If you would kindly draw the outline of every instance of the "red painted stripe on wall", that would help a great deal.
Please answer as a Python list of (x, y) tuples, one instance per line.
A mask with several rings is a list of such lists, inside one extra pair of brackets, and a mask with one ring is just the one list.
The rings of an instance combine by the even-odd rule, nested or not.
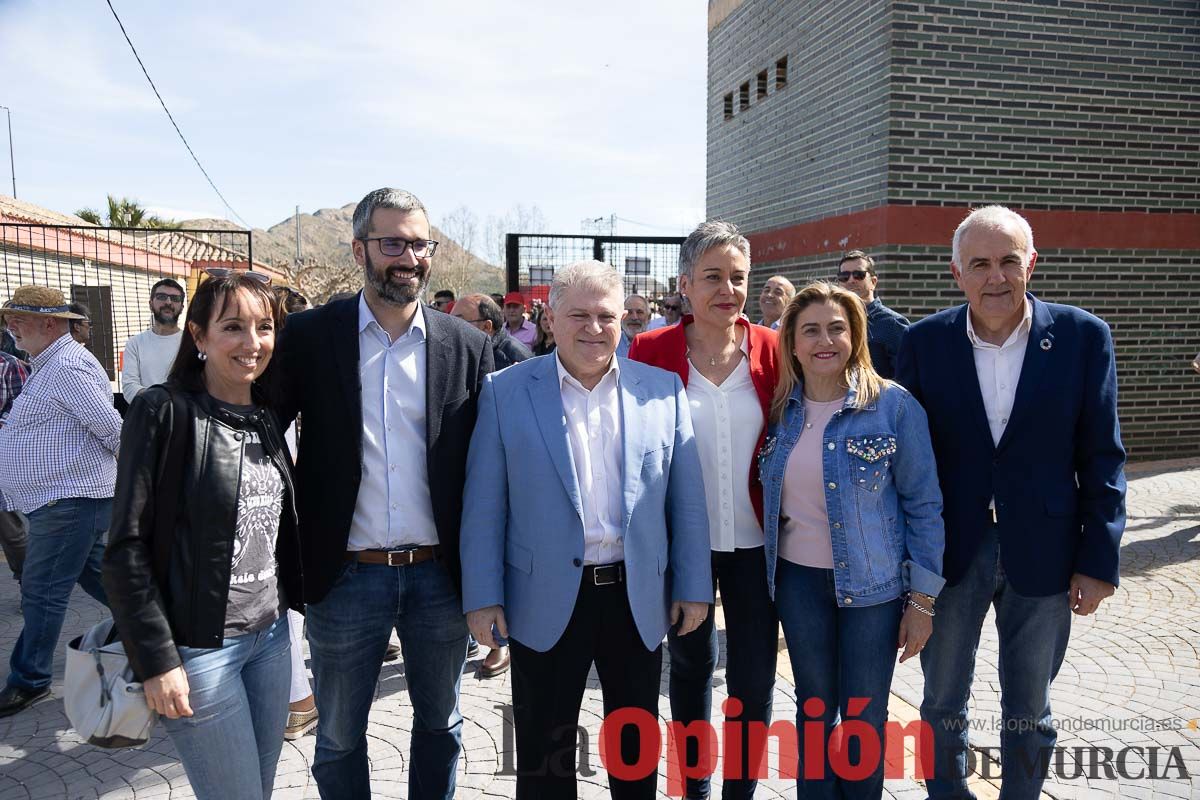
[[(961, 207), (890, 205), (749, 235), (754, 263), (788, 260), (825, 253), (835, 254), (855, 249), (867, 250), (882, 245), (920, 245), (949, 246), (954, 230), (968, 212)], [(1200, 250), (1200, 214), (1187, 212), (1167, 213), (1023, 210), (1013, 207), (1029, 220), (1034, 232), (1035, 246), (1040, 249), (1159, 249)]]

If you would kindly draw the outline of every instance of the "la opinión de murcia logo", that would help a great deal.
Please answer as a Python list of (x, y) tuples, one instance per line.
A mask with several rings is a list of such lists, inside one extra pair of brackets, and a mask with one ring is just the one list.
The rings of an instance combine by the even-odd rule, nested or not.
[[(875, 772), (882, 760), (885, 779), (912, 778), (923, 780), (933, 775), (935, 758), (954, 764), (954, 752), (936, 753), (932, 726), (922, 720), (885, 722), (882, 741), (876, 728), (858, 717), (869, 707), (870, 698), (851, 698), (846, 718), (829, 730), (820, 717), (826, 712), (825, 702), (811, 697), (801, 705), (806, 719), (799, 727), (789, 719), (770, 723), (738, 721), (743, 709), (741, 701), (731, 697), (721, 705), (726, 719), (718, 728), (706, 720), (692, 722), (664, 721), (640, 708), (619, 708), (605, 717), (600, 727), (599, 754), (602, 767), (619, 780), (640, 780), (656, 772), (669, 752), (679, 756), (666, 758), (667, 796), (683, 797), (687, 780), (721, 775), (722, 779), (769, 778), (819, 780), (825, 778), (826, 755), (831, 772), (846, 781), (863, 780)], [(1179, 747), (1129, 745), (1125, 747), (1082, 746), (1042, 748), (1034, 758), (1003, 766), (1009, 773), (1073, 780), (1086, 776), (1090, 780), (1132, 780), (1191, 779)], [(589, 761), (589, 734), (583, 726), (576, 726), (574, 741), (565, 752), (551, 754), (539, 769), (518, 771), (514, 763), (515, 743), (511, 705), (496, 705), (504, 720), (502, 775), (557, 774), (575, 755), (575, 774), (588, 778), (596, 774)], [(1074, 720), (1073, 729), (1132, 730), (1197, 729), (1196, 721), (1170, 718), (1134, 724), (1129, 720)], [(965, 774), (992, 779), (1003, 777), (998, 765), (999, 748), (969, 748), (965, 754)], [(621, 757), (621, 733), (630, 727), (637, 729), (641, 746), (636, 761), (629, 763)], [(698, 756), (693, 764), (681, 759), (689, 742), (695, 742)], [(768, 761), (768, 742), (776, 740), (778, 756), (773, 771)], [(914, 752), (912, 775), (905, 774), (905, 750)], [(741, 743), (744, 737), (752, 764), (743, 763)]]

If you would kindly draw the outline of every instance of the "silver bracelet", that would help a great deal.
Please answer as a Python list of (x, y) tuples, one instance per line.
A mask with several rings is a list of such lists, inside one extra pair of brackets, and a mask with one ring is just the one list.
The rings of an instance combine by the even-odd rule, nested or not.
[(935, 615), (934, 610), (925, 608), (925, 607), (918, 603), (910, 597), (906, 597), (906, 604), (932, 619)]

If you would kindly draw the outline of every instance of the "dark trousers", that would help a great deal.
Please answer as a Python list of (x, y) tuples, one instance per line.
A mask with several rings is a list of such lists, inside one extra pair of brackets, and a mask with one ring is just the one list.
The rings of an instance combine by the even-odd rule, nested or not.
[[(518, 773), (516, 797), (520, 800), (573, 800), (576, 796), (576, 754), (579, 713), (591, 665), (595, 663), (602, 689), (605, 717), (621, 708), (644, 709), (656, 720), (662, 656), (661, 646), (649, 651), (640, 638), (630, 609), (624, 582), (599, 587), (583, 582), (572, 616), (560, 640), (546, 652), (538, 652), (511, 639), (514, 714)], [(625, 781), (609, 775), (610, 794), (615, 800), (656, 798), (657, 762), (654, 769), (641, 780)], [(631, 765), (639, 762), (640, 738), (636, 727), (629, 725), (622, 730), (620, 752), (623, 763)]]
[[(726, 678), (729, 698), (740, 701), (741, 710), (728, 716), (744, 723), (769, 723), (771, 718), (779, 632), (776, 610), (767, 586), (764, 550), (759, 547), (712, 553), (714, 595), (719, 589), (725, 621), (726, 649)], [(700, 627), (683, 637), (677, 636), (674, 628), (669, 632), (670, 674), (669, 694), (673, 720), (685, 724), (700, 720), (709, 721), (711, 714), (713, 675), (718, 663), (719, 647), (714, 613), (710, 613)], [(755, 767), (767, 757), (764, 747), (751, 754), (745, 733), (750, 725), (737, 725), (742, 740), (735, 745), (741, 749), (740, 765), (746, 765), (741, 777), (726, 775), (721, 792), (723, 800), (739, 800), (753, 797), (757, 783), (751, 776), (756, 774)], [(708, 798), (710, 787), (710, 778), (688, 778), (686, 789), (687, 798)], [(699, 745), (695, 737), (687, 737), (685, 752), (676, 756), (685, 765), (699, 764)], [(715, 726), (724, 731), (719, 721)]]
[(25, 518), (19, 511), (0, 511), (0, 546), (15, 580), (20, 581), (27, 547), (27, 523)]

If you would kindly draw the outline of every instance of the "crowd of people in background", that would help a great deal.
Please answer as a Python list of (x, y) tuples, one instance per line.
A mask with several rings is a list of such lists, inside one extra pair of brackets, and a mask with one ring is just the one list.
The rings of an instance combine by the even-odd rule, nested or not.
[[(1003, 206), (973, 210), (953, 232), (950, 271), (966, 302), (913, 323), (881, 302), (876, 260), (860, 249), (842, 254), (826, 279), (798, 287), (783, 274), (767, 277), (750, 314), (751, 245), (732, 223), (704, 221), (682, 244), (676, 291), (658, 299), (628, 293), (614, 268), (591, 260), (557, 270), (543, 304), (521, 294), (426, 294), (437, 261), (427, 211), (411, 192), (383, 188), (365, 196), (354, 211), (352, 251), (365, 287), (312, 308), (304, 295), (251, 270), (209, 269), (191, 297), (177, 280), (157, 280), (147, 298), (151, 326), (126, 342), (120, 382), (129, 410), (121, 421), (105, 371), (87, 349), (91, 314), (49, 286), (19, 287), (0, 311), (0, 542), (21, 594), (23, 624), (0, 700), (0, 717), (19, 713), (49, 695), (53, 662), (74, 584), (108, 607), (149, 706), (160, 715), (198, 798), (269, 798), (283, 741), (318, 729), (313, 774), (323, 798), (370, 797), (367, 721), (383, 661), (402, 656), (413, 713), (408, 774), (410, 798), (452, 798), (463, 737), (459, 698), (464, 665), (483, 644), (482, 678), (511, 671), (519, 798), (576, 797), (575, 733), (590, 668), (598, 671), (606, 714), (636, 708), (656, 717), (664, 641), (670, 656), (668, 700), (676, 722), (709, 722), (720, 648), (713, 604), (718, 594), (724, 617), (728, 720), (770, 724), (781, 626), (796, 684), (797, 730), (820, 741), (801, 745), (800, 798), (880, 798), (884, 761), (850, 779), (834, 764), (863, 762), (862, 739), (838, 736), (837, 723), (855, 717), (882, 736), (895, 661), (918, 657), (926, 679), (921, 713), (936, 739), (930, 797), (968, 797), (967, 704), (982, 620), (994, 606), (999, 632), (1004, 797), (1037, 798), (1044, 775), (1018, 769), (1056, 742), (1048, 692), (1066, 653), (1072, 614), (1090, 615), (1116, 589), (1125, 492), (1112, 341), (1106, 323), (1074, 307), (1043, 302), (1028, 290), (1038, 260), (1029, 223)], [(752, 798), (767, 745), (746, 723), (724, 727), (740, 770), (723, 776), (722, 798)], [(613, 798), (656, 797), (656, 774), (631, 781), (609, 774)], [(672, 758), (693, 767), (707, 757), (697, 737), (681, 737)], [(617, 748), (627, 764), (639, 760), (641, 732), (625, 726)], [(691, 799), (714, 793), (709, 777), (693, 775), (684, 788)], [(313, 680), (309, 683), (301, 641), (307, 639)]]

